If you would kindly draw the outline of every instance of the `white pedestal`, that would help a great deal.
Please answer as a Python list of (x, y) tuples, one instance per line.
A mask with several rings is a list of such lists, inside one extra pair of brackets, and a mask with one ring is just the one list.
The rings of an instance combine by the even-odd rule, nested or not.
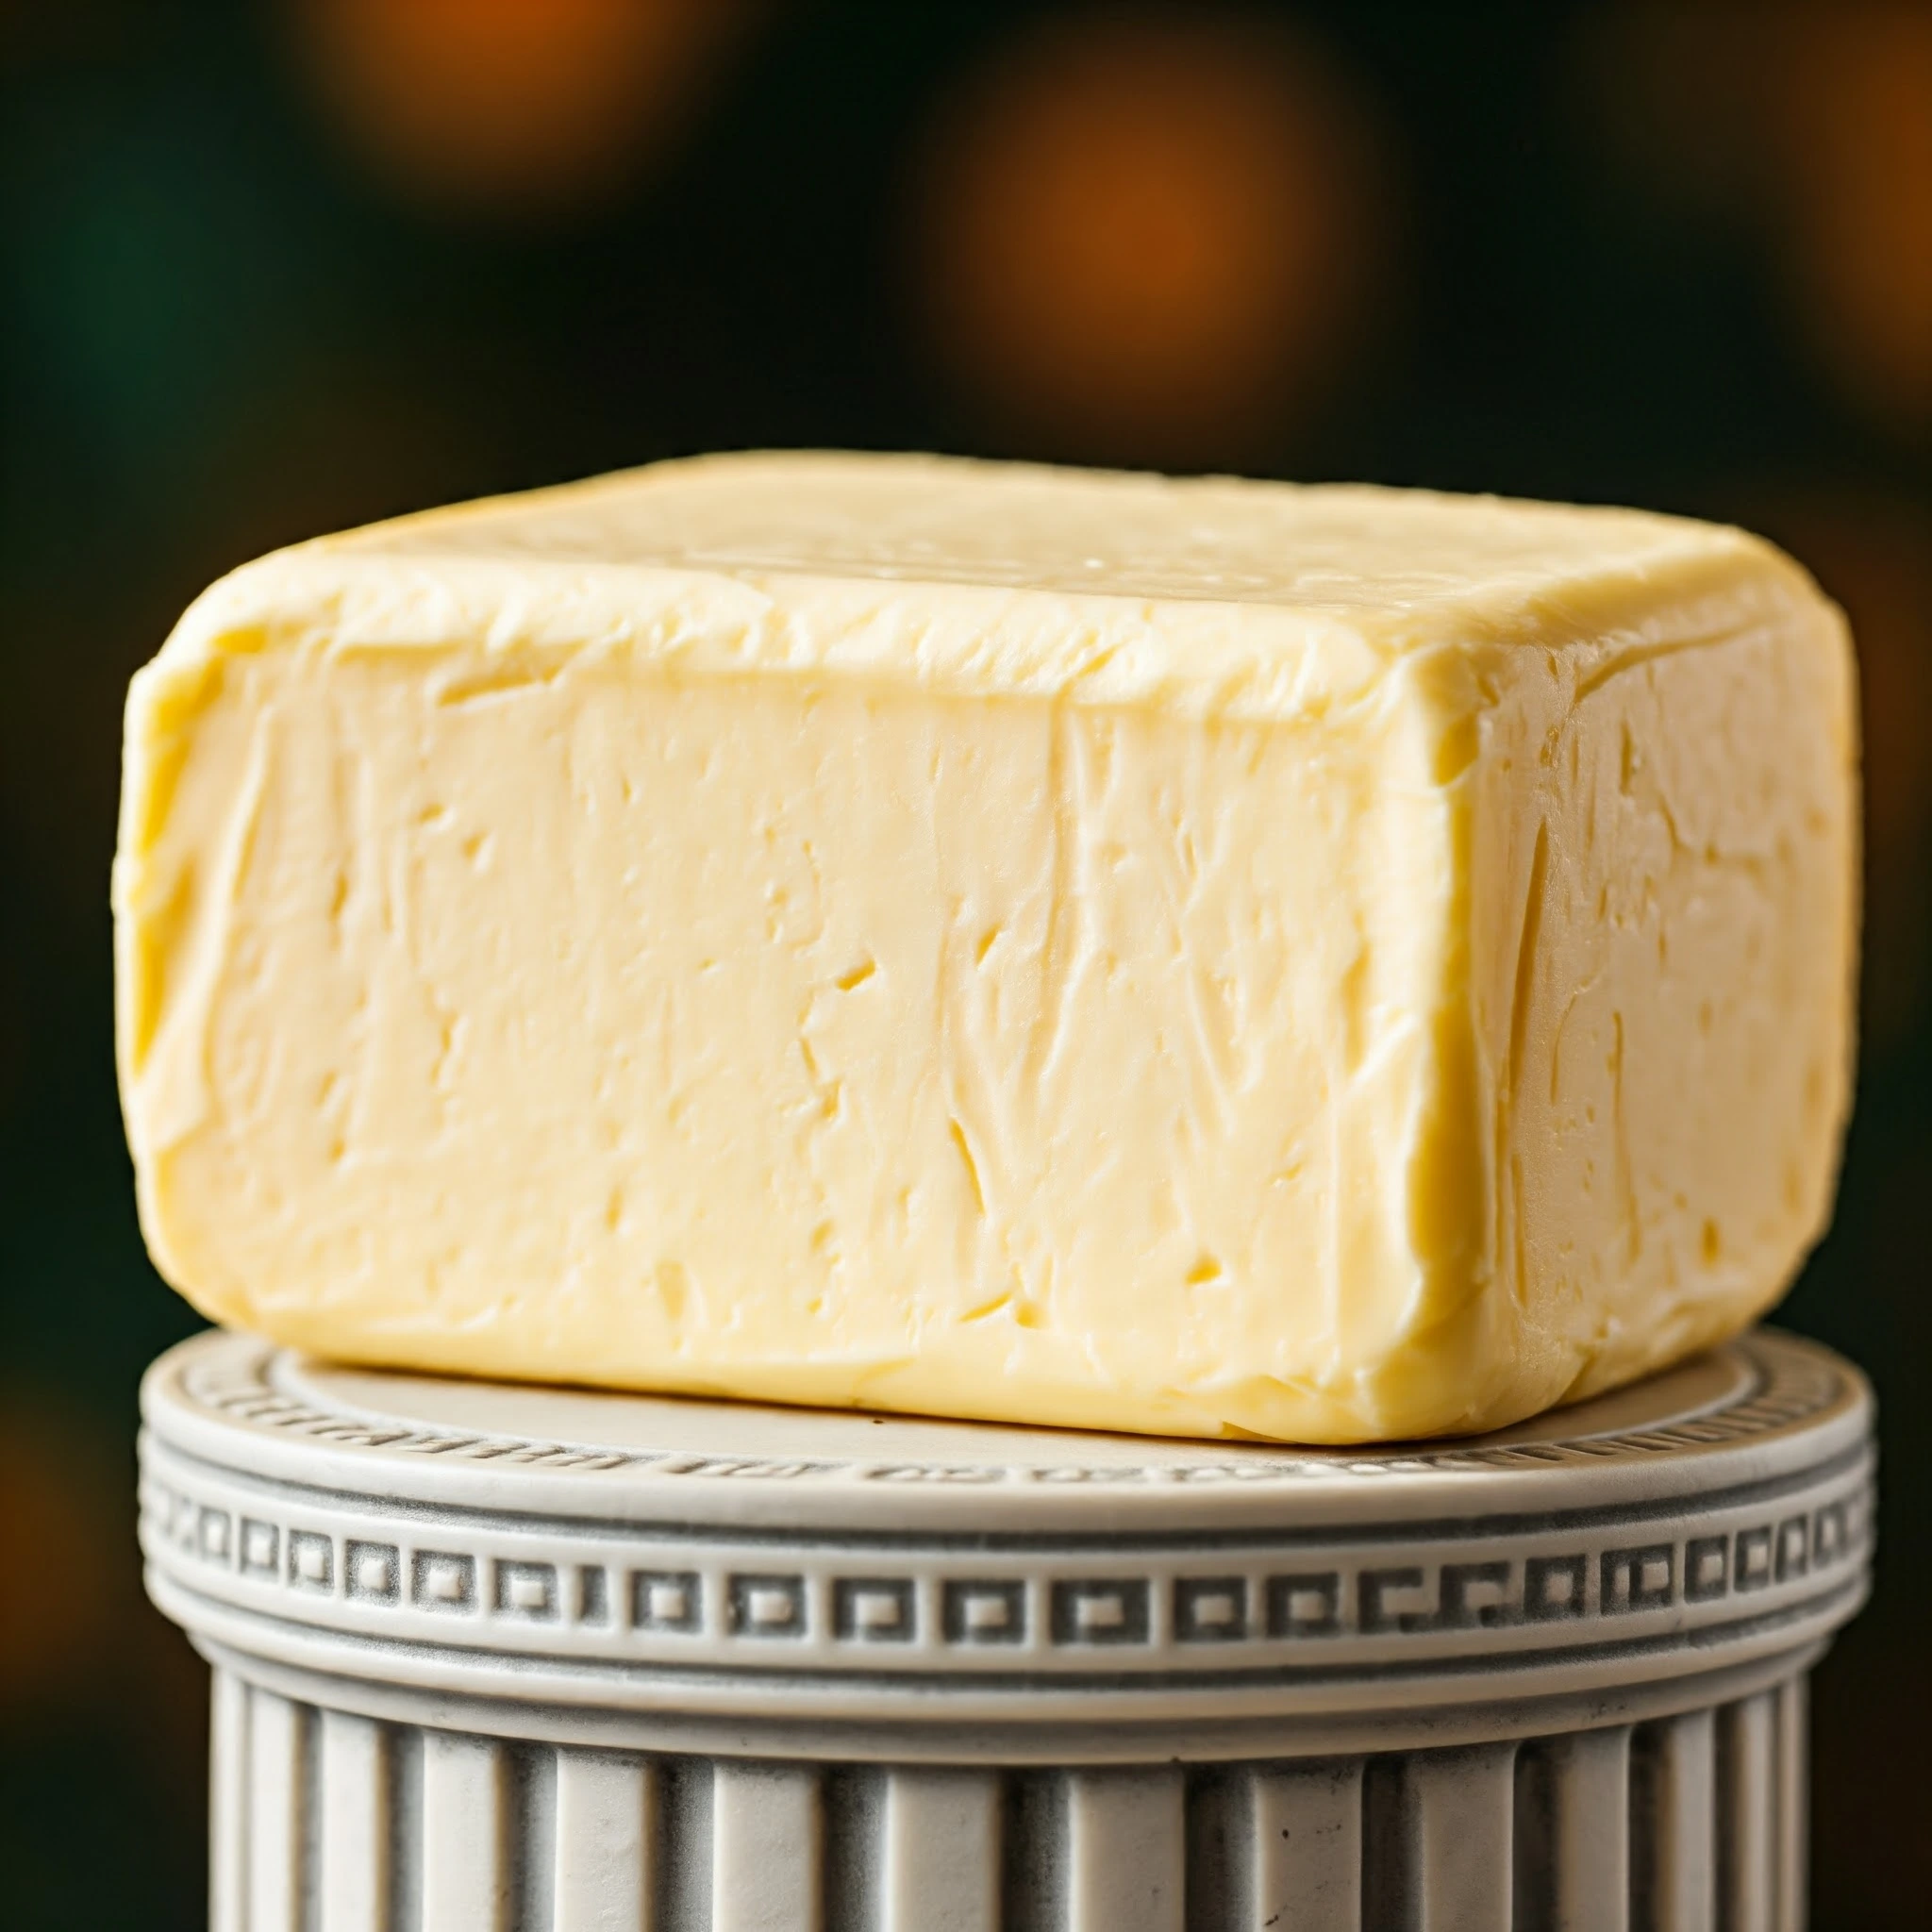
[(1804, 1915), (1804, 1673), (1868, 1585), (1872, 1470), (1870, 1397), (1857, 1374), (1822, 1349), (1765, 1331), (1636, 1390), (1478, 1441), (1343, 1452), (1147, 1441), (513, 1388), (325, 1368), (241, 1337), (203, 1336), (158, 1362), (146, 1387), (142, 1528), (152, 1592), (215, 1664), (214, 1923), (221, 1932), (1222, 1932), (1222, 1928), (1797, 1928)]

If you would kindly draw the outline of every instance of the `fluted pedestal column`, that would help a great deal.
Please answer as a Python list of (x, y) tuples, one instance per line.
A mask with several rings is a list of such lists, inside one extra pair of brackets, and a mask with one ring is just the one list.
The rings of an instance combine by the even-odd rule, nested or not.
[(1637, 1390), (1481, 1441), (1349, 1453), (1160, 1442), (505, 1388), (324, 1368), (238, 1337), (206, 1336), (165, 1356), (149, 1377), (142, 1468), (150, 1590), (214, 1662), (213, 1922), (219, 1932), (964, 1932), (1539, 1927), (1766, 1932), (1805, 1924), (1805, 1673), (1866, 1590), (1871, 1530), (1871, 1404), (1857, 1374), (1823, 1350), (1766, 1331)]

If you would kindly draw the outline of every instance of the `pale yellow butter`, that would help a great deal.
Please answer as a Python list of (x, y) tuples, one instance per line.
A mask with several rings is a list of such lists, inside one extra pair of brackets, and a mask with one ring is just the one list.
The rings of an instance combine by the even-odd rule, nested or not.
[(1842, 621), (1794, 564), (1739, 531), (1653, 516), (1377, 491), (1139, 478), (910, 458), (786, 456), (708, 459), (425, 516), (280, 552), (224, 579), (196, 604), (131, 691), (116, 901), (123, 1092), (146, 1239), (166, 1276), (210, 1315), (336, 1357), (484, 1374), (1186, 1434), (1347, 1441), (1488, 1427), (1636, 1375), (1742, 1326), (1779, 1294), (1827, 1213), (1848, 1088), (1857, 827), (1852, 676)]

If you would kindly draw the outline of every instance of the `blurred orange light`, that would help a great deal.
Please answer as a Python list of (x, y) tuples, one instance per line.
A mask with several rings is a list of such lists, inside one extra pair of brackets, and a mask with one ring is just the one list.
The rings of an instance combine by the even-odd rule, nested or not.
[(1794, 39), (1783, 95), (1791, 198), (1799, 218), (1794, 262), (1805, 305), (1822, 346), (1848, 389), (1876, 410), (1932, 425), (1932, 8), (1864, 5), (1820, 11)]
[(1307, 47), (1250, 19), (1205, 9), (1154, 16), (1096, 14), (1056, 23), (1022, 41), (970, 84), (936, 124), (922, 183), (916, 267), (932, 338), (955, 378), (1024, 435), (1045, 438), (1065, 453), (1173, 462), (1228, 460), (1264, 449), (1287, 410), (1337, 368), (1350, 325), (1359, 321), (1381, 234), (1375, 143), (1361, 107)]
[(733, 0), (301, 0), (300, 16), (315, 77), (351, 137), (386, 172), (412, 190), (439, 198), (508, 206), (548, 205), (596, 191), (619, 177), (682, 106), (712, 53), (744, 9)]
[(1932, 7), (1891, 0), (1767, 0), (1765, 5), (1690, 7), (1643, 0), (1585, 19), (1577, 48), (1602, 128), (1627, 165), (1661, 198), (1754, 221), (1782, 259), (1800, 313), (1824, 365), (1851, 400), (1889, 425), (1919, 430), (1932, 424)]
[(104, 1503), (88, 1446), (72, 1418), (30, 1407), (8, 1391), (8, 1418), (0, 1424), (0, 1547), (32, 1556), (33, 1587), (0, 1592), (0, 1710), (22, 1704), (60, 1704), (101, 1666), (116, 1616), (125, 1606), (118, 1568), (132, 1570), (131, 1560), (117, 1565), (127, 1529)]

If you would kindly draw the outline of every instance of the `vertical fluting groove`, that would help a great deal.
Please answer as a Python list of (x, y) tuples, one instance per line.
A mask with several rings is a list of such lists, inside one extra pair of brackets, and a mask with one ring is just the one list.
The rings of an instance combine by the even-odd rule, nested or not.
[(1001, 1921), (1003, 1790), (999, 1774), (990, 1772), (896, 1768), (887, 1774), (880, 1824), (879, 1907), (875, 1923), (880, 1932), (1005, 1932)]
[(423, 1932), (424, 1763), (425, 1732), (408, 1725), (386, 1728), (390, 1781), (390, 1824), (388, 1847), (389, 1904), (389, 1932)]
[(1069, 1781), (1063, 1773), (1026, 1772), (1008, 1776), (1001, 1809), (1001, 1932), (1064, 1932), (1067, 1887)]
[(652, 1932), (652, 1906), (657, 1885), (656, 1772), (646, 1759), (600, 1751), (563, 1749), (556, 1757), (551, 1932)]
[(246, 1932), (302, 1932), (305, 1749), (303, 1736), (304, 1709), (284, 1698), (257, 1688), (249, 1696), (248, 1799), (250, 1813)]
[(819, 1772), (801, 1767), (719, 1762), (713, 1772), (711, 1912), (713, 1932), (823, 1932), (823, 1809)]
[(508, 1932), (554, 1932), (557, 1831), (557, 1751), (551, 1747), (526, 1744), (508, 1748), (506, 1755), (506, 1852)]
[(1777, 1862), (1774, 1832), (1775, 1818), (1776, 1691), (1760, 1693), (1722, 1708), (1718, 1718), (1719, 1922), (1724, 1932), (1774, 1932)]
[(870, 1767), (847, 1767), (826, 1771), (822, 1781), (823, 1834), (821, 1910), (825, 1932), (874, 1932), (879, 1923), (882, 1878), (884, 1817), (888, 1773)]
[(1514, 1744), (1419, 1753), (1404, 1766), (1404, 1801), (1408, 1878), (1402, 1923), (1419, 1932), (1477, 1932), (1477, 1928), (1509, 1928), (1513, 1890)]
[(1808, 1831), (1807, 1681), (1803, 1674), (1791, 1677), (1774, 1693), (1776, 1703), (1776, 1732), (1775, 1835), (1778, 1932), (1803, 1932), (1807, 1920), (1807, 1854)]
[(1716, 1914), (1715, 1733), (1712, 1713), (1704, 1709), (1641, 1727), (1633, 1740), (1631, 1786), (1632, 1899), (1634, 1932), (1714, 1932)]
[(1629, 1774), (1630, 1733), (1616, 1727), (1545, 1740), (1524, 1747), (1518, 1756), (1514, 1817), (1514, 1932), (1628, 1932), (1630, 1913)]
[(1400, 1756), (1379, 1755), (1364, 1758), (1361, 1778), (1359, 1889), (1363, 1927), (1377, 1932), (1413, 1932), (1411, 1869), (1415, 1849), (1411, 1841), (1408, 1796)]
[(505, 1748), (492, 1740), (427, 1730), (422, 1742), (421, 1932), (508, 1932), (509, 1874), (507, 1855), (508, 1770)]
[(1253, 1855), (1252, 1780), (1241, 1766), (1198, 1768), (1187, 1775), (1185, 1788), (1183, 1917), (1186, 1932), (1224, 1932), (1252, 1923)]
[(318, 1788), (314, 1808), (319, 1822), (319, 1932), (389, 1932), (391, 1801), (388, 1756), (382, 1732), (373, 1721), (334, 1711), (321, 1713)]
[(652, 1890), (656, 1913), (651, 1932), (711, 1932), (714, 1794), (711, 1764), (707, 1759), (675, 1758), (658, 1761), (654, 1768), (657, 1797)]
[(212, 1673), (209, 1848), (209, 1932), (247, 1932), (247, 1862), (250, 1828), (248, 1813), (249, 1767), (248, 1745), (250, 1690), (242, 1679), (219, 1668)]
[(324, 1878), (323, 1849), (323, 1724), (325, 1712), (317, 1707), (302, 1707), (299, 1733), (299, 1825), (297, 1921), (303, 1932), (322, 1932), (321, 1893)]
[(1556, 1882), (1557, 1772), (1549, 1740), (1529, 1740), (1519, 1746), (1515, 1766), (1512, 1838), (1513, 1892), (1511, 1924), (1514, 1932), (1547, 1932), (1553, 1922)]
[(1243, 1926), (1293, 1928), (1293, 1932), (1357, 1932), (1363, 1924), (1363, 1763), (1357, 1758), (1260, 1770), (1254, 1774), (1250, 1796), (1252, 1903)]
[(1142, 1771), (1074, 1772), (1068, 1776), (1066, 1932), (1117, 1932), (1130, 1926), (1137, 1932), (1184, 1932), (1185, 1841), (1184, 1783), (1179, 1771), (1166, 1767)]

